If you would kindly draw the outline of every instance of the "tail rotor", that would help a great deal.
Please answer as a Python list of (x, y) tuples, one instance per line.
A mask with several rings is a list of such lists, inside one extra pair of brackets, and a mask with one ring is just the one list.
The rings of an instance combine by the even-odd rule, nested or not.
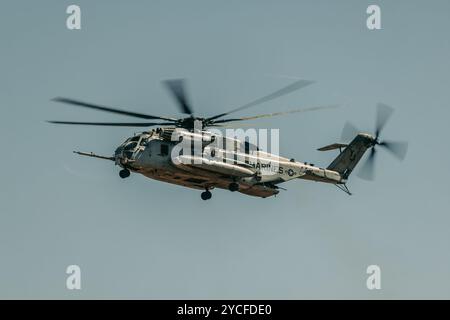
[[(369, 155), (361, 167), (357, 174), (361, 178), (367, 180), (373, 180), (375, 175), (375, 163), (377, 152), (377, 145), (388, 151), (399, 160), (404, 160), (408, 147), (408, 143), (402, 141), (380, 140), (380, 134), (393, 113), (394, 109), (387, 105), (380, 103), (377, 106), (377, 110), (375, 128), (375, 135), (371, 137), (371, 149)], [(343, 140), (348, 140), (358, 134), (358, 129), (350, 123), (346, 123), (343, 130), (342, 135)]]

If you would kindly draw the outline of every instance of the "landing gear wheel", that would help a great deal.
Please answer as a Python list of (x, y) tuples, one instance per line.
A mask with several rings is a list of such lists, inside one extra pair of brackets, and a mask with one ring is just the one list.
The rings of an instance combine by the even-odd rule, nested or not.
[(126, 178), (130, 176), (130, 171), (127, 169), (122, 169), (121, 171), (120, 169), (119, 175), (122, 179)]
[(212, 193), (211, 192), (207, 190), (207, 191), (201, 193), (201, 196), (202, 200), (208, 200), (212, 197)]
[(235, 192), (239, 190), (239, 184), (232, 182), (234, 183), (230, 183), (228, 188), (231, 192)]

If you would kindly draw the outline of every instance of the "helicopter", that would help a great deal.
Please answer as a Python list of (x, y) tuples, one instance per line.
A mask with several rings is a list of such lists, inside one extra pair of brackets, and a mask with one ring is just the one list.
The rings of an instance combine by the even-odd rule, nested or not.
[(104, 156), (93, 153), (73, 151), (79, 155), (112, 161), (121, 168), (118, 175), (124, 179), (129, 177), (132, 172), (140, 174), (152, 179), (194, 189), (202, 190), (201, 199), (207, 200), (212, 198), (211, 190), (218, 188), (262, 198), (276, 196), (281, 190), (285, 190), (280, 184), (295, 179), (310, 180), (334, 185), (349, 195), (352, 195), (346, 184), (350, 175), (367, 150), (371, 150), (358, 175), (363, 179), (372, 180), (374, 175), (374, 164), (378, 146), (387, 150), (400, 160), (405, 159), (408, 143), (378, 139), (382, 130), (393, 112), (393, 108), (381, 103), (377, 105), (375, 134), (361, 132), (352, 124), (347, 122), (344, 127), (341, 139), (347, 143), (334, 143), (317, 149), (321, 151), (339, 150), (338, 156), (325, 168), (287, 158), (261, 150), (257, 144), (231, 136), (222, 136), (210, 128), (225, 127), (230, 123), (277, 116), (333, 108), (337, 106), (320, 106), (230, 119), (229, 115), (280, 97), (311, 85), (313, 81), (299, 80), (270, 94), (229, 111), (208, 117), (194, 117), (193, 109), (187, 98), (185, 79), (171, 79), (163, 82), (175, 100), (181, 112), (188, 116), (180, 118), (157, 116), (104, 106), (69, 98), (57, 97), (51, 100), (60, 103), (147, 120), (152, 122), (96, 122), (46, 121), (55, 124), (124, 127), (157, 127), (129, 137), (117, 148), (112, 156)]

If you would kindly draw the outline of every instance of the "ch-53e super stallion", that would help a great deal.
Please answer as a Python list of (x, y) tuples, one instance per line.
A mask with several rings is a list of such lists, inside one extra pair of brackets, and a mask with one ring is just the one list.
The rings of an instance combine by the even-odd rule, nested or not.
[[(202, 190), (201, 197), (205, 201), (211, 198), (211, 189), (218, 188), (264, 198), (276, 195), (283, 189), (279, 184), (294, 179), (301, 179), (322, 182), (336, 186), (351, 195), (346, 185), (348, 178), (366, 151), (370, 149), (370, 153), (360, 172), (362, 178), (373, 179), (376, 146), (384, 147), (400, 160), (404, 159), (407, 149), (407, 142), (379, 141), (380, 133), (393, 111), (391, 107), (378, 103), (375, 130), (375, 134), (361, 133), (349, 122), (344, 127), (342, 139), (350, 143), (334, 143), (318, 149), (319, 151), (339, 150), (339, 155), (325, 168), (268, 153), (259, 149), (257, 145), (231, 137), (219, 136), (207, 128), (226, 126), (228, 123), (329, 108), (333, 106), (316, 107), (237, 118), (228, 118), (229, 114), (243, 110), (273, 99), (310, 85), (311, 81), (301, 80), (270, 94), (227, 112), (209, 117), (197, 117), (193, 115), (193, 110), (186, 97), (184, 81), (179, 79), (164, 82), (176, 101), (181, 111), (189, 116), (182, 118), (156, 116), (98, 105), (67, 98), (54, 98), (58, 102), (148, 120), (153, 122), (93, 122), (49, 121), (58, 124), (131, 127), (145, 127), (158, 126), (158, 128), (143, 132), (127, 139), (116, 149), (113, 156), (102, 156), (92, 153), (73, 151), (81, 155), (114, 161), (121, 169), (119, 173), (121, 178), (128, 178), (131, 172), (139, 173), (149, 178), (191, 188)], [(191, 145), (200, 145), (200, 149), (193, 147), (186, 152), (186, 148), (178, 148), (182, 144), (186, 145), (186, 140)]]

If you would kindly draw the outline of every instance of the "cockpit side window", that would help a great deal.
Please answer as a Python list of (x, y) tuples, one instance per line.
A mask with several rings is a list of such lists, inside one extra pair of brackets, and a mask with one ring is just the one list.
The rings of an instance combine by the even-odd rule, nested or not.
[(142, 138), (139, 144), (141, 146), (146, 146), (148, 141), (146, 138)]

